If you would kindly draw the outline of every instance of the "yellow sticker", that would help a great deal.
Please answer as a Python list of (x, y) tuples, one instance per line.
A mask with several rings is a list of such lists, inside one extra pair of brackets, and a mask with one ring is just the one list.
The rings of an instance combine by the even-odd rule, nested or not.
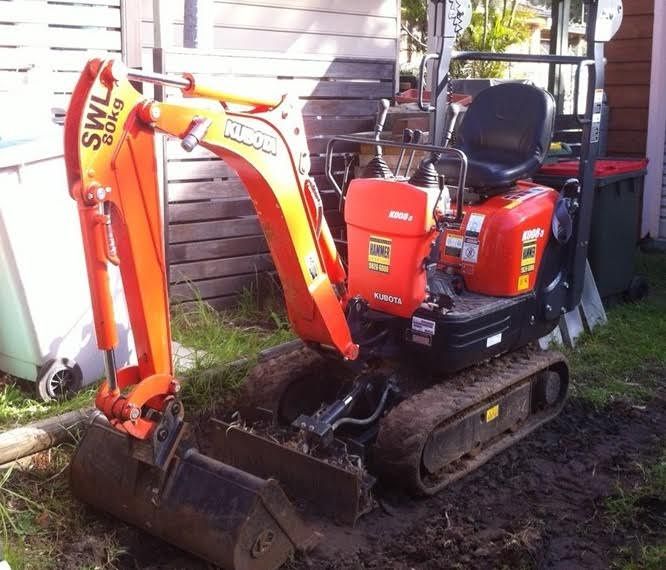
[(378, 237), (370, 235), (368, 255), (368, 267), (370, 270), (384, 273), (388, 273), (390, 268), (391, 244), (391, 240), (387, 238)]
[(529, 288), (529, 274), (526, 274), (519, 276), (517, 284), (517, 289), (520, 291), (525, 290)]
[(521, 274), (527, 273), (534, 270), (535, 266), (536, 257), (537, 249), (537, 244), (536, 240), (532, 240), (523, 243), (522, 249), (521, 262), (521, 268), (520, 270)]
[(486, 410), (485, 415), (485, 422), (488, 423), (494, 420), (499, 417), (499, 404), (497, 404)]

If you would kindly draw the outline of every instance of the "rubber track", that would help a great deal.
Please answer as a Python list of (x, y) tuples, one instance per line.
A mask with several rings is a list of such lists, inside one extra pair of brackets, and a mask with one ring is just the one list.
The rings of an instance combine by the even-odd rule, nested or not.
[[(455, 465), (456, 471), (443, 473), (440, 478), (434, 481), (423, 479), (422, 464), (422, 453), (432, 431), (448, 422), (453, 421), (469, 410), (493, 401), (497, 396), (526, 381), (532, 376), (555, 365), (566, 365), (566, 359), (561, 353), (554, 351), (536, 351), (532, 349), (522, 349), (464, 371), (450, 379), (409, 397), (394, 408), (381, 420), (379, 434), (373, 450), (373, 472), (381, 478), (389, 479), (411, 493), (431, 495), (483, 464), (499, 452), (516, 442), (559, 413), (564, 403), (565, 398), (554, 407), (529, 417), (519, 430), (505, 435), (500, 439), (479, 451), (474, 457), (460, 459)], [(561, 381), (569, 382), (565, 376)]]
[[(286, 390), (292, 383), (307, 378), (314, 384), (313, 389), (316, 389), (316, 384), (332, 377), (344, 377), (346, 372), (343, 365), (323, 356), (310, 348), (303, 346), (286, 353), (261, 361), (249, 371), (242, 388), (240, 402), (240, 409), (243, 416), (251, 419), (256, 408), (260, 408), (271, 411), (276, 417), (282, 396)], [(324, 391), (327, 387), (319, 385)]]

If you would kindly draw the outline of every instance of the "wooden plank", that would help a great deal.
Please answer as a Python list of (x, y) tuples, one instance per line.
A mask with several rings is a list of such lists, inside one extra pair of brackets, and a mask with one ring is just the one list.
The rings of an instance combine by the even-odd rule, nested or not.
[[(356, 57), (372, 57), (389, 59), (395, 56), (396, 38), (377, 38), (362, 36), (351, 36), (328, 34), (311, 34), (300, 32), (288, 32), (276, 30), (261, 30), (251, 31), (226, 27), (216, 27), (213, 40), (215, 49), (245, 49), (250, 51), (268, 45), (277, 52), (308, 54), (312, 53)], [(177, 23), (170, 26), (170, 39), (173, 46), (182, 47), (183, 25)], [(144, 40), (144, 47), (150, 47), (154, 45), (149, 35), (152, 30), (152, 22), (142, 22), (142, 36)], [(248, 36), (255, 35), (255, 41), (248, 40)]]
[(72, 4), (95, 5), (104, 6), (119, 7), (121, 3), (121, 0), (57, 0)]
[(607, 86), (616, 85), (649, 85), (651, 72), (651, 67), (649, 62), (642, 62), (622, 63), (612, 61), (607, 64), (605, 72), (605, 82)]
[(175, 50), (171, 49), (165, 55), (166, 68), (172, 73), (185, 72), (200, 74), (212, 74), (220, 76), (295, 77), (302, 78), (363, 79), (394, 80), (395, 62), (390, 59), (355, 59), (336, 57), (292, 54), (283, 55), (272, 52), (255, 52), (243, 50), (202, 53), (194, 50)]
[(649, 99), (650, 89), (649, 85), (632, 86), (620, 85), (615, 86), (608, 86), (606, 90), (609, 105), (612, 109), (627, 108), (647, 108), (649, 104)]
[(256, 273), (268, 270), (274, 267), (270, 254), (259, 254), (259, 255), (211, 260), (199, 261), (177, 264), (172, 264), (171, 269), (172, 283), (178, 283), (203, 279), (228, 276), (237, 274)]
[[(398, 12), (395, 2), (384, 0), (363, 0), (359, 2), (350, 3), (348, 0), (236, 0), (232, 2), (219, 2), (224, 4), (247, 5), (251, 6), (258, 5), (269, 7), (274, 7), (323, 12), (353, 14), (368, 16), (380, 16), (388, 18), (397, 18)], [(142, 16), (147, 20), (151, 19), (152, 7), (150, 0), (141, 0)], [(175, 4), (175, 10), (182, 13), (183, 0), (169, 0)]]
[[(170, 203), (209, 199), (232, 198), (247, 197), (247, 192), (245, 186), (238, 177), (229, 179), (209, 181), (187, 182), (177, 182), (169, 181), (168, 186), (168, 199)], [(169, 173), (172, 171), (169, 166)]]
[(41, 35), (27, 35), (21, 30), (21, 26), (0, 25), (0, 36), (3, 46), (48, 47), (76, 48), (89, 49), (87, 48), (121, 50), (121, 35), (120, 31), (100, 29), (74, 28), (64, 28), (50, 27)]
[[(254, 215), (256, 211), (248, 195), (239, 197), (207, 201), (180, 203), (169, 203), (169, 223), (175, 223), (192, 222)], [(321, 191), (320, 194), (325, 208), (337, 208), (338, 198), (332, 191)]]
[(296, 106), (300, 108), (304, 117), (323, 116), (355, 117), (368, 116), (375, 116), (378, 109), (378, 103), (374, 100), (319, 100), (313, 99), (311, 100), (299, 100)]
[[(210, 20), (215, 28), (235, 28), (253, 30), (305, 33), (357, 35), (384, 38), (396, 38), (396, 23), (395, 16), (380, 16), (373, 14), (353, 14), (347, 9), (343, 11), (331, 11), (311, 10), (306, 6), (298, 10), (282, 5), (272, 5), (268, 3), (247, 4), (227, 1), (219, 1), (214, 3)], [(184, 22), (184, 0), (169, 0), (173, 5), (175, 23), (181, 26)], [(152, 22), (152, 11), (150, 3), (143, 1), (143, 21)]]
[[(172, 160), (187, 159), (214, 158), (217, 156), (203, 147), (196, 147), (190, 154), (181, 148), (180, 141), (176, 139), (171, 139), (166, 142), (167, 156), (170, 163)], [(320, 136), (316, 136), (308, 139), (307, 143), (311, 154), (320, 154), (325, 152), (328, 139)], [(354, 152), (358, 149), (358, 145), (354, 143), (343, 143), (341, 142), (336, 144), (334, 153), (339, 154), (345, 152)]]
[[(37, 63), (53, 70), (58, 71), (63, 70), (80, 72), (88, 60), (94, 57), (106, 57), (110, 52), (104, 50), (87, 50), (83, 51), (73, 50), (55, 50), (51, 49), (43, 51), (40, 59), (36, 61), (34, 53), (30, 50), (26, 50), (20, 47), (0, 47), (0, 70), (14, 70), (31, 67)], [(119, 49), (114, 53), (119, 54)]]
[(608, 61), (617, 62), (649, 62), (651, 59), (652, 39), (639, 39), (617, 40), (614, 39), (606, 45), (605, 52)]
[[(321, 98), (330, 98), (369, 99), (389, 98), (393, 96), (393, 83), (374, 81), (353, 81), (339, 80), (323, 81), (311, 79), (261, 78), (218, 77), (214, 76), (198, 75), (199, 80), (210, 81), (211, 85), (221, 89), (232, 91), (236, 89), (254, 90), (279, 97), (289, 93), (292, 97)], [(167, 98), (175, 100), (183, 98), (180, 92), (176, 90), (168, 89)]]
[[(311, 154), (325, 154), (330, 137), (322, 136), (308, 139), (308, 148)], [(359, 145), (355, 143), (345, 142), (336, 142), (334, 149), (335, 153), (345, 153), (349, 152), (353, 153), (358, 152)]]
[(182, 203), (170, 204), (168, 211), (169, 213), (169, 223), (182, 222), (190, 222), (247, 216), (255, 214), (254, 206), (248, 198), (231, 198), (224, 200), (189, 203)]
[[(48, 76), (48, 87), (50, 91), (58, 93), (71, 93), (73, 90), (80, 76), (80, 73), (84, 67), (85, 63), (78, 72), (51, 72)], [(10, 71), (0, 71), (0, 85), (4, 87), (8, 85), (13, 79), (22, 81), (23, 74)]]
[(647, 131), (648, 123), (648, 109), (637, 109), (627, 108), (623, 109), (613, 108), (610, 110), (609, 123), (609, 129), (614, 130), (637, 130), (645, 132)]
[[(653, 24), (653, 15), (651, 14), (635, 15), (625, 15), (623, 18), (622, 23), (616, 35), (613, 39), (616, 40), (635, 39), (640, 38), (652, 38)], [(630, 4), (628, 2), (624, 4)]]
[[(205, 303), (217, 311), (221, 311), (233, 308), (238, 305), (239, 297), (237, 294), (220, 297), (205, 299)], [(183, 302), (177, 303), (179, 310), (185, 312), (194, 312), (198, 311), (200, 302), (198, 299), (191, 302)]]
[(324, 118), (320, 119), (309, 117), (304, 119), (305, 132), (308, 138), (321, 135), (330, 136), (337, 134), (346, 134), (358, 132), (364, 132), (372, 129), (375, 122), (375, 118), (363, 118), (355, 119), (345, 118), (341, 119), (337, 118)]
[(179, 224), (171, 224), (169, 227), (169, 240), (171, 245), (179, 243), (206, 240), (210, 240), (240, 236), (263, 235), (258, 219), (254, 216), (249, 217), (229, 220), (218, 220)]
[(252, 289), (256, 290), (260, 285), (261, 279), (261, 275), (254, 273), (246, 274), (192, 282), (174, 285), (170, 287), (170, 298), (172, 302), (179, 303), (186, 301), (197, 299), (207, 300), (223, 296), (234, 296), (234, 300), (245, 289)]
[(121, 15), (122, 44), (123, 62), (129, 67), (140, 68), (142, 65), (142, 52), (141, 48), (142, 44), (141, 34), (140, 11), (140, 6), (137, 2), (129, 1), (125, 1), (122, 6)]
[[(178, 181), (223, 178), (225, 179), (237, 177), (235, 171), (220, 159), (210, 160), (206, 159), (185, 161), (171, 160), (168, 163), (168, 174), (170, 182)], [(311, 161), (310, 175), (317, 175), (323, 174), (325, 169), (325, 159), (321, 157), (313, 157)], [(334, 156), (332, 162), (333, 173), (343, 172), (345, 165), (343, 157), (339, 156)]]
[(169, 258), (172, 263), (238, 256), (251, 255), (268, 252), (268, 247), (264, 235), (257, 235), (217, 240), (204, 241), (192, 243), (174, 244), (169, 247)]
[(654, 14), (654, 1), (658, 2), (663, 0), (626, 0), (623, 4), (623, 13), (625, 18), (629, 16), (637, 15), (650, 14)]
[(111, 28), (120, 28), (120, 11), (118, 7), (54, 4), (43, 4), (36, 7), (32, 1), (24, 0), (19, 2), (0, 2), (0, 21), (15, 23), (40, 23), (52, 25), (58, 25)]
[(172, 161), (168, 162), (168, 173), (169, 181), (182, 180), (188, 180), (204, 178), (227, 178), (236, 176), (236, 172), (223, 161), (219, 159), (215, 160)]
[(608, 151), (609, 155), (613, 154), (624, 155), (622, 154), (634, 155), (639, 154), (644, 155), (646, 148), (646, 133), (642, 131), (616, 130), (609, 130), (608, 139)]

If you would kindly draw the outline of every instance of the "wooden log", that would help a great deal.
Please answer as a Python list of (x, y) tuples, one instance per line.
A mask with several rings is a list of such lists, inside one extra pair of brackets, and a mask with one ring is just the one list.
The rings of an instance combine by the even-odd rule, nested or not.
[(69, 441), (74, 441), (73, 434), (87, 422), (94, 410), (93, 408), (86, 408), (74, 411), (19, 427), (0, 433), (0, 465), (12, 462)]

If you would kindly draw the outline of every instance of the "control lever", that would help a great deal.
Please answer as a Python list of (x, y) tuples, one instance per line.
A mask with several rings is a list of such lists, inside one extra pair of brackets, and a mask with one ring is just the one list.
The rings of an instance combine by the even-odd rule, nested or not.
[[(411, 129), (405, 128), (403, 131), (403, 135), (402, 140), (403, 144), (411, 143), (414, 133)], [(400, 169), (404, 156), (405, 152), (405, 148), (403, 146), (400, 151), (395, 172), (395, 177), (399, 177)]]
[[(394, 174), (383, 159), (382, 152), (382, 144), (376, 144), (374, 157), (368, 162), (363, 171), (363, 177), (368, 178), (389, 178)], [(379, 101), (380, 105), (374, 131), (374, 142), (380, 143), (380, 137), (388, 112), (389, 102), (386, 98)]]
[[(381, 99), (379, 102), (379, 108), (378, 112), (377, 119), (374, 129), (374, 140), (378, 142), (382, 133), (387, 116), (390, 104), (389, 99)], [(382, 149), (380, 144), (375, 147), (375, 156), (382, 156)]]
[[(409, 173), (414, 157), (416, 151), (413, 149), (410, 154), (406, 169), (405, 176), (407, 178), (409, 177)], [(423, 134), (421, 130), (415, 130), (413, 134), (412, 143), (415, 144), (419, 144), (421, 140)]]

